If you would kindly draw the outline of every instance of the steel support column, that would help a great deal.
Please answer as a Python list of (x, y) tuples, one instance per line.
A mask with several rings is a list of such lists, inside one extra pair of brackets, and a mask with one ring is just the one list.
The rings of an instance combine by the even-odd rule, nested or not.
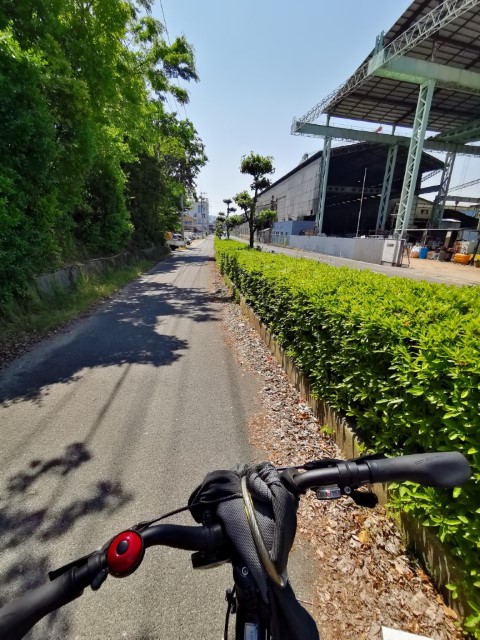
[(391, 190), (398, 150), (398, 145), (388, 147), (388, 152), (382, 189), (376, 225), (376, 229), (384, 230), (388, 211), (388, 206), (390, 199)]
[(327, 190), (328, 174), (331, 151), (332, 137), (324, 137), (324, 145), (321, 163), (320, 172), (319, 195), (318, 204), (315, 221), (315, 235), (321, 235), (322, 231), (326, 194)]
[(409, 226), (411, 211), (421, 158), (423, 149), (423, 145), (435, 86), (435, 82), (432, 79), (419, 86), (419, 93), (415, 117), (407, 159), (404, 178), (395, 229), (395, 233), (400, 235), (400, 237), (404, 237)]
[(432, 209), (432, 228), (438, 228), (441, 221), (442, 220), (451, 179), (456, 153), (448, 153), (446, 156), (441, 178), (440, 187), (437, 196), (435, 197)]

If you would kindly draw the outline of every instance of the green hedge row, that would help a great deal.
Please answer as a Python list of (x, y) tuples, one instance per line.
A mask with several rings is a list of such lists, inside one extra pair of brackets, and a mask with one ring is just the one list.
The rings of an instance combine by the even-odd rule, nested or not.
[(242, 243), (216, 240), (217, 259), (220, 267), (313, 384), (315, 393), (334, 407), (352, 417), (369, 448), (390, 453), (409, 453), (438, 450), (459, 450), (467, 456), (474, 472), (473, 479), (463, 487), (450, 491), (439, 491), (410, 484), (398, 487), (398, 497), (403, 509), (412, 513), (433, 529), (466, 567), (463, 590), (467, 589), (473, 613), (466, 622), (470, 631), (480, 639), (480, 287), (459, 288), (384, 276), (372, 272), (333, 267), (307, 260), (249, 250)]

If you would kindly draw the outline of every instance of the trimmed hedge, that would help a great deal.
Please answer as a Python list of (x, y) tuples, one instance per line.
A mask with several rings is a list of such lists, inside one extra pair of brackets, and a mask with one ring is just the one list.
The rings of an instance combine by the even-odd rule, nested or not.
[(434, 530), (466, 568), (464, 585), (455, 585), (467, 593), (472, 612), (465, 625), (476, 638), (480, 636), (480, 288), (439, 285), (345, 268), (332, 267), (312, 261), (250, 250), (241, 243), (217, 240), (215, 246), (220, 269), (232, 282), (313, 384), (314, 392), (333, 407), (352, 417), (369, 448), (392, 454), (404, 454), (436, 450), (459, 450), (468, 457), (474, 476), (464, 487), (447, 492), (410, 484), (398, 486), (397, 496), (403, 510), (409, 511)]

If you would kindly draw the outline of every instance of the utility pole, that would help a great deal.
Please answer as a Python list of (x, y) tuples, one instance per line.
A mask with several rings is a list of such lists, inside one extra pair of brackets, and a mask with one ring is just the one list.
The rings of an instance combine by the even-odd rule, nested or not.
[(184, 229), (184, 199), (182, 194), (181, 198), (181, 202), (180, 200), (181, 206), (180, 214), (181, 222), (181, 229), (182, 239), (185, 240)]
[[(205, 218), (204, 205), (206, 198), (205, 199), (205, 195), (202, 191), (200, 194), (200, 203), (201, 221), (202, 233), (205, 233)], [(208, 233), (208, 220), (207, 222), (207, 235)]]

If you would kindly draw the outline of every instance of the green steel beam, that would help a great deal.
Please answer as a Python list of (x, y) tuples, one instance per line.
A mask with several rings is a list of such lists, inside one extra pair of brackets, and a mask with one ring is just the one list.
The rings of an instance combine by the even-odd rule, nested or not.
[[(328, 137), (353, 142), (357, 141), (378, 143), (380, 144), (410, 146), (411, 137), (403, 136), (379, 133), (371, 131), (353, 129), (344, 127), (309, 123), (303, 123), (300, 121), (294, 121), (292, 127), (292, 134), (306, 135), (317, 137)], [(437, 140), (433, 138), (429, 138), (424, 141), (424, 149), (432, 151), (456, 153), (458, 155), (466, 155), (480, 157), (480, 146), (475, 146)]]
[(401, 56), (385, 61), (385, 50), (381, 50), (370, 59), (367, 72), (371, 75), (393, 79), (404, 82), (422, 84), (430, 80), (434, 81), (437, 87), (454, 89), (461, 92), (480, 94), (480, 73), (406, 56)]
[(455, 160), (455, 153), (447, 153), (445, 160), (441, 180), (440, 188), (434, 200), (431, 219), (433, 228), (435, 228), (440, 225), (441, 220), (442, 220), (449, 188)]
[(437, 192), (440, 190), (441, 184), (436, 184), (438, 185), (433, 185), (425, 187), (420, 188), (417, 192), (418, 194), (419, 195), (427, 193), (432, 193)]
[(319, 197), (315, 221), (315, 235), (321, 235), (323, 226), (323, 222), (326, 196), (328, 179), (328, 175), (331, 151), (332, 137), (324, 137), (324, 145), (320, 169)]
[(387, 216), (392, 184), (395, 170), (395, 166), (398, 150), (398, 145), (394, 145), (389, 147), (386, 164), (381, 196), (377, 218), (376, 229), (384, 230), (386, 222)]
[(415, 190), (423, 149), (424, 140), (436, 81), (430, 80), (420, 86), (415, 117), (405, 170), (405, 173), (395, 226), (395, 232), (400, 238), (404, 238), (409, 225)]
[(435, 136), (433, 139), (449, 142), (456, 142), (463, 143), (480, 140), (480, 119), (476, 119), (454, 128), (443, 131)]

